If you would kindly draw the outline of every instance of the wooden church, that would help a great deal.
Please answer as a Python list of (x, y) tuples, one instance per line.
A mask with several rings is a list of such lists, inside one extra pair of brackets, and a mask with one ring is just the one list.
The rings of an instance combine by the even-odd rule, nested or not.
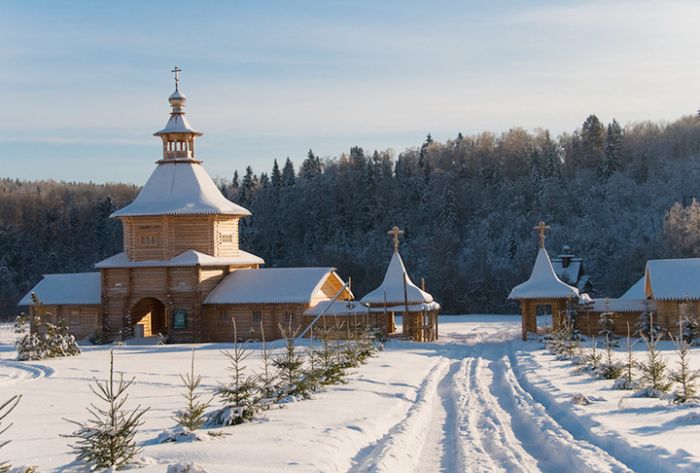
[(179, 69), (175, 67), (175, 91), (169, 98), (171, 113), (166, 126), (154, 134), (162, 140), (162, 156), (152, 174), (134, 201), (111, 215), (122, 222), (124, 251), (97, 263), (98, 272), (88, 273), (46, 275), (19, 303), (31, 306), (31, 294), (35, 293), (41, 302), (40, 316), (64, 319), (78, 338), (100, 333), (108, 340), (161, 333), (173, 342), (230, 341), (232, 337), (232, 317), (236, 319), (239, 337), (260, 338), (261, 321), (268, 338), (280, 337), (279, 325), (302, 325), (304, 311), (325, 301), (354, 299), (353, 294), (333, 268), (282, 268), (260, 269), (263, 259), (239, 248), (239, 221), (252, 213), (223, 196), (196, 156), (195, 143), (202, 133), (192, 128), (185, 114), (186, 97), (179, 88)]

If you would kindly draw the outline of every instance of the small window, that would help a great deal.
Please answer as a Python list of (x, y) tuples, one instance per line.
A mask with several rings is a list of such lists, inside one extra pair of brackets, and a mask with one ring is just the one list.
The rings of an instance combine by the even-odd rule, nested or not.
[(253, 323), (255, 324), (259, 324), (262, 320), (262, 318), (261, 311), (253, 311)]
[(233, 312), (229, 311), (221, 311), (219, 315), (219, 321), (222, 323), (229, 323), (233, 320), (234, 316)]
[(78, 325), (81, 323), (80, 312), (79, 310), (72, 310), (69, 315), (69, 324), (72, 325)]
[(159, 235), (154, 233), (149, 233), (151, 234), (147, 234), (141, 235), (140, 240), (142, 246), (147, 247), (155, 247), (159, 245), (160, 241)]
[(292, 312), (286, 312), (285, 315), (285, 323), (290, 324), (292, 324), (294, 321), (294, 313)]
[(226, 234), (222, 234), (220, 235), (220, 239), (221, 243), (233, 243), (233, 234), (227, 233)]

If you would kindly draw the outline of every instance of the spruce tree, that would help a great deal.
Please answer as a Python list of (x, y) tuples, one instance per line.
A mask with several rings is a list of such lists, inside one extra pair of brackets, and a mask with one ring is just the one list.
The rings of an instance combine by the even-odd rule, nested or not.
[(689, 365), (689, 359), (692, 343), (685, 339), (681, 331), (677, 339), (672, 337), (677, 349), (678, 356), (677, 369), (671, 371), (670, 376), (671, 380), (679, 385), (679, 389), (674, 392), (672, 396), (672, 402), (679, 404), (684, 403), (690, 400), (698, 399), (696, 383), (700, 375), (700, 370), (691, 369)]
[(295, 172), (293, 164), (291, 160), (287, 158), (284, 166), (282, 172), (282, 187), (290, 187), (294, 186), (295, 182)]
[(110, 350), (109, 379), (101, 382), (94, 378), (90, 388), (100, 401), (105, 402), (106, 407), (98, 407), (93, 404), (87, 409), (91, 416), (86, 422), (68, 421), (78, 426), (78, 430), (67, 436), (77, 440), (72, 447), (77, 454), (77, 460), (94, 469), (111, 468), (120, 468), (131, 463), (141, 449), (136, 445), (135, 436), (138, 429), (143, 423), (142, 418), (150, 408), (142, 409), (140, 405), (130, 411), (123, 408), (128, 398), (127, 389), (131, 386), (135, 378), (125, 381), (122, 373), (118, 382), (114, 381), (114, 351)]
[(637, 363), (634, 357), (632, 349), (634, 344), (631, 337), (631, 329), (629, 323), (627, 323), (626, 354), (626, 360), (622, 367), (623, 368), (622, 375), (615, 382), (613, 388), (623, 390), (631, 390), (637, 388), (637, 384), (634, 379), (633, 375), (633, 371), (637, 365)]
[(222, 352), (230, 360), (227, 369), (230, 373), (230, 383), (222, 384), (216, 389), (216, 395), (222, 398), (224, 406), (210, 415), (207, 424), (221, 426), (237, 425), (252, 420), (255, 416), (259, 408), (260, 400), (259, 386), (256, 378), (247, 374), (246, 360), (250, 357), (251, 353), (247, 342), (238, 342), (235, 319), (233, 319), (233, 328), (234, 340), (232, 350)]
[(279, 328), (285, 344), (283, 352), (275, 357), (272, 362), (282, 380), (281, 393), (286, 396), (300, 396), (307, 399), (310, 395), (310, 390), (305, 378), (304, 359), (297, 351), (295, 338), (300, 328), (293, 329), (290, 327), (286, 330), (280, 323)]
[[(21, 395), (14, 395), (0, 405), (0, 438), (13, 424), (11, 423), (6, 426), (3, 426), (2, 421), (15, 409), (21, 398)], [(5, 461), (0, 461), (0, 473), (8, 473), (12, 465)], [(9, 443), (9, 440), (0, 440), (0, 449)]]
[(276, 158), (274, 162), (271, 175), (271, 183), (274, 188), (278, 188), (281, 187), (282, 183), (282, 175)]
[(616, 345), (616, 335), (614, 329), (614, 313), (606, 310), (600, 314), (599, 319), (599, 323), (600, 329), (598, 333), (606, 344), (606, 348), (609, 345)]
[(185, 408), (178, 410), (174, 413), (174, 420), (184, 429), (189, 432), (193, 431), (202, 427), (205, 422), (205, 412), (211, 403), (211, 399), (205, 402), (200, 400), (201, 394), (196, 393), (202, 381), (201, 375), (195, 374), (195, 351), (193, 348), (192, 352), (190, 372), (186, 374), (180, 374), (180, 378), (185, 388), (185, 393), (182, 395), (186, 402)]
[(262, 371), (258, 374), (258, 378), (260, 387), (261, 403), (262, 407), (268, 407), (278, 400), (278, 383), (274, 371), (273, 361), (271, 351), (267, 342), (263, 323), (261, 320), (260, 327), (261, 336), (260, 355), (262, 363)]
[[(666, 358), (661, 355), (657, 349), (658, 337), (654, 336), (653, 331), (651, 331), (649, 337), (641, 335), (647, 346), (647, 359), (639, 364), (639, 368), (641, 375), (640, 379), (645, 390), (645, 394), (650, 397), (658, 397), (659, 395), (668, 391), (671, 385), (666, 376), (667, 364)], [(650, 314), (650, 326), (654, 325), (653, 315)]]

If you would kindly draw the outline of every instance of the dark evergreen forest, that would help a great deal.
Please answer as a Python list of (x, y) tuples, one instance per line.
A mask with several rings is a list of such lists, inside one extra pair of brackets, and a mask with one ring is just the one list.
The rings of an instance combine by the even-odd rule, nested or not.
[[(423, 143), (396, 156), (390, 151), (368, 151), (358, 146), (334, 158), (321, 158), (310, 151), (302, 163), (275, 161), (271, 171), (256, 173), (249, 167), (227, 179), (216, 180), (225, 196), (252, 210), (253, 217), (242, 220), (241, 247), (263, 257), (269, 266), (335, 266), (343, 277), (352, 276), (353, 289), (358, 298), (381, 282), (391, 251), (387, 230), (395, 224), (407, 230), (400, 250), (415, 283), (422, 277), (446, 313), (516, 311), (505, 299), (511, 287), (527, 278), (536, 252), (536, 237), (532, 227), (542, 219), (552, 227), (546, 243), (553, 255), (566, 243), (581, 257), (600, 295), (618, 296), (642, 275), (647, 258), (700, 256), (700, 206), (693, 201), (700, 192), (700, 123), (691, 115), (670, 123), (603, 124), (592, 114), (578, 130), (553, 138), (548, 131), (515, 128), (501, 134), (460, 135), (442, 144), (428, 136)], [(16, 313), (16, 302), (45, 273), (87, 271), (97, 261), (122, 250), (120, 223), (107, 218), (112, 211), (132, 200), (139, 188), (121, 184), (91, 184), (44, 181), (30, 182), (0, 179), (0, 315)]]

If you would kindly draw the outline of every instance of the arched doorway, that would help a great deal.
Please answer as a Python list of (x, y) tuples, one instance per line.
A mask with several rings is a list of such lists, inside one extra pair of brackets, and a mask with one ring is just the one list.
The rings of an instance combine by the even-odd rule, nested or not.
[(132, 327), (139, 325), (143, 325), (144, 336), (151, 336), (160, 333), (164, 333), (166, 328), (165, 305), (159, 300), (151, 297), (141, 299), (132, 307), (131, 314), (131, 321)]

